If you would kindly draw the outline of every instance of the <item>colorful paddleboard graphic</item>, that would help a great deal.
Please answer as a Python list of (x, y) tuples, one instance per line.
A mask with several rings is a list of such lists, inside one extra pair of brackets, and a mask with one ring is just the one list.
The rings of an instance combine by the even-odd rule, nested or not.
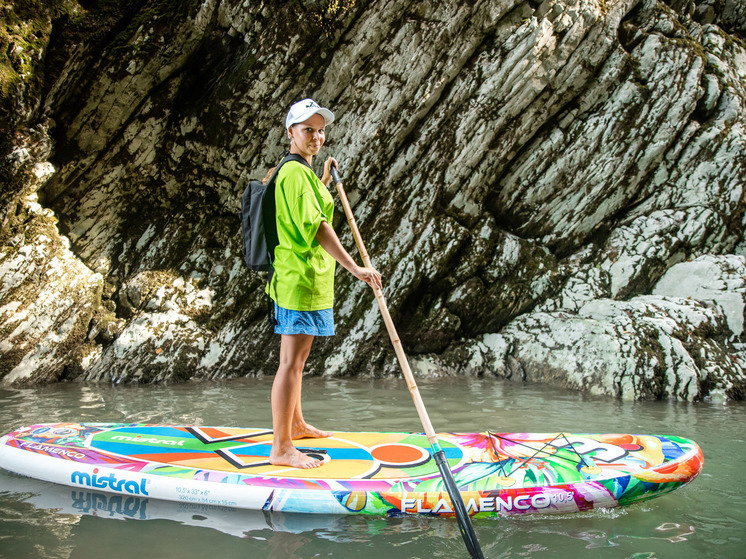
[[(323, 465), (310, 471), (270, 465), (268, 459), (273, 433), (265, 429), (137, 424), (68, 424), (28, 426), (0, 438), (0, 467), (38, 479), (119, 494), (250, 509), (308, 513), (396, 515), (405, 514), (452, 515), (451, 503), (424, 435), (404, 433), (334, 433), (331, 438), (296, 440), (297, 447), (323, 461)], [(490, 433), (440, 434), (440, 441), (470, 514), (482, 516), (515, 514), (570, 512), (623, 505), (665, 494), (693, 480), (702, 469), (703, 455), (697, 444), (684, 438), (649, 435)]]

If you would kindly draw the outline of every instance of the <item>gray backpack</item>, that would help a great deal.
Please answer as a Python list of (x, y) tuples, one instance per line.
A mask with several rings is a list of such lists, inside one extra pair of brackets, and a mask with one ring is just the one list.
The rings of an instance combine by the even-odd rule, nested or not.
[(275, 184), (277, 175), (284, 164), (289, 161), (296, 161), (310, 167), (304, 158), (296, 154), (286, 154), (274, 170), (266, 184), (258, 180), (250, 181), (243, 192), (240, 216), (241, 222), (244, 258), (248, 267), (253, 270), (270, 272), (270, 283), (273, 270), (274, 252), (276, 247), (279, 243), (276, 223)]
[[(274, 170), (266, 184), (258, 180), (253, 180), (248, 183), (242, 195), (241, 211), (239, 215), (241, 222), (244, 258), (247, 265), (250, 269), (258, 271), (269, 271), (268, 282), (271, 286), (274, 271), (273, 263), (275, 254), (275, 248), (279, 245), (276, 217), (275, 190), (276, 178), (282, 166), (289, 161), (296, 161), (311, 168), (305, 159), (296, 154), (286, 154)], [(271, 298), (267, 294), (268, 319), (271, 326), (275, 326), (274, 307)]]

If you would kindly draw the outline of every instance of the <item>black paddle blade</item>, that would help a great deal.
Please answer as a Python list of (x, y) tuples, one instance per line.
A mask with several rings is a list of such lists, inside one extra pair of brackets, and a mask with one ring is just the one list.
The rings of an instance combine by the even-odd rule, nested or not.
[(444, 451), (441, 449), (433, 455), (440, 472), (453, 506), (464, 542), (472, 558), (477, 559), (484, 559), (483, 554), (470, 518), (449, 466), (446, 459)]

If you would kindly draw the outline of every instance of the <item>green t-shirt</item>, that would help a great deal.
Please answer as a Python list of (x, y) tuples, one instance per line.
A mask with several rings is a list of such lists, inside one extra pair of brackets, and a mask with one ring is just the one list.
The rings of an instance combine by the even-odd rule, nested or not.
[(332, 222), (334, 205), (332, 195), (311, 169), (296, 161), (291, 161), (284, 164), (277, 176), (275, 194), (277, 227), (279, 244), (275, 250), (274, 273), (272, 283), (268, 288), (269, 295), (279, 306), (290, 310), (307, 311), (323, 310), (333, 307), (335, 259), (325, 251), (314, 238), (322, 221)]

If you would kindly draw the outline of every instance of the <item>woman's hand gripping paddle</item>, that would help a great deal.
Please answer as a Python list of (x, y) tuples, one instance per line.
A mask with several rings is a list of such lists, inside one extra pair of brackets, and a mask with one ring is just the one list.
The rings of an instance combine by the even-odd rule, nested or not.
[[(444, 453), (440, 446), (433, 427), (431, 423), (409, 365), (396, 329), (391, 318), (381, 289), (374, 287), (374, 293), (382, 316), (420, 419), (431, 448), (435, 460), (452, 503), (465, 544), (472, 557), (476, 559), (483, 559), (483, 555), (475, 532), (462, 497), (455, 482)], [(357, 246), (366, 267), (372, 267), (337, 170), (333, 163), (330, 169), (332, 177), (335, 183)]]

